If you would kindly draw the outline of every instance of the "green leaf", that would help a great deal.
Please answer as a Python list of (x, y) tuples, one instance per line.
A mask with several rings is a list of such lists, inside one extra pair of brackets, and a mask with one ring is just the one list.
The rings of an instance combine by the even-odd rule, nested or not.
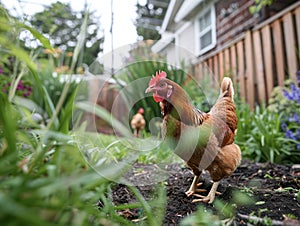
[[(6, 151), (11, 154), (14, 154), (16, 151), (16, 120), (16, 112), (11, 104), (8, 100), (6, 95), (4, 93), (0, 92), (0, 127), (0, 132), (2, 132), (6, 141), (7, 148), (4, 153), (5, 154)], [(1, 138), (0, 142), (5, 142)], [(1, 144), (0, 148), (3, 144), (0, 143), (0, 144)], [(3, 153), (0, 153), (1, 156)]]
[(63, 109), (62, 108), (62, 113), (60, 118), (59, 129), (60, 132), (68, 134), (67, 133), (69, 132), (70, 124), (70, 123), (72, 119), (72, 113), (74, 109), (73, 109), (76, 93), (77, 95), (78, 85), (72, 92), (69, 97), (66, 101), (66, 103)]
[(127, 129), (124, 125), (115, 118), (104, 108), (98, 105), (96, 105), (90, 102), (84, 101), (83, 101), (75, 104), (75, 105), (77, 108), (82, 110), (96, 115), (104, 120), (111, 125), (119, 132), (124, 136), (126, 137), (130, 137), (132, 136), (131, 131)]
[(33, 36), (40, 41), (43, 46), (48, 49), (52, 49), (51, 43), (50, 43), (49, 39), (48, 39), (43, 35), (35, 29), (23, 23), (18, 23), (19, 27), (24, 28), (30, 31)]
[(9, 49), (11, 54), (15, 56), (21, 61), (22, 61), (32, 70), (36, 71), (37, 68), (35, 64), (32, 60), (31, 58), (26, 51), (19, 47), (15, 45), (11, 42), (5, 38), (4, 37), (0, 37), (0, 44), (4, 46)]
[(72, 59), (71, 68), (70, 68), (73, 73), (76, 64), (78, 59), (79, 54), (82, 50), (84, 46), (86, 38), (87, 30), (88, 23), (89, 13), (90, 12), (86, 11), (84, 17), (84, 19), (81, 26), (80, 31), (79, 37), (77, 43), (75, 47), (74, 52)]

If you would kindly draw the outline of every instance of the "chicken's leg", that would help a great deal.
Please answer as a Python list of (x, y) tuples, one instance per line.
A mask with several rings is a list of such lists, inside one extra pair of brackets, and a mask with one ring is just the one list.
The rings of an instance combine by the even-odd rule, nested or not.
[(207, 190), (203, 189), (198, 189), (198, 186), (203, 185), (201, 184), (203, 183), (197, 184), (200, 176), (199, 175), (195, 175), (192, 183), (189, 189), (186, 193), (186, 194), (188, 197), (196, 193), (197, 192), (204, 192)]
[(217, 190), (218, 186), (220, 182), (219, 180), (218, 182), (214, 182), (210, 191), (208, 195), (207, 196), (203, 196), (198, 194), (192, 194), (195, 196), (201, 198), (199, 199), (195, 199), (191, 202), (199, 202), (212, 203), (214, 201), (216, 193), (218, 193)]
[(139, 137), (139, 133), (138, 128), (134, 128), (134, 137), (138, 137), (137, 138)]

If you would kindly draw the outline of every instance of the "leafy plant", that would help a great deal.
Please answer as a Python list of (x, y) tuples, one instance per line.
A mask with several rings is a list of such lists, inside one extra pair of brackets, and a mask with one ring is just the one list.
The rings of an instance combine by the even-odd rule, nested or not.
[[(294, 148), (299, 151), (300, 149), (300, 90), (299, 86), (300, 84), (300, 71), (298, 71), (296, 76), (298, 85), (294, 82), (289, 80), (285, 82), (285, 87), (278, 87), (274, 90), (272, 99), (270, 100), (270, 104), (269, 109), (272, 111), (277, 113), (281, 115), (281, 129), (285, 134), (285, 138), (289, 139), (289, 141)], [(297, 155), (295, 159), (300, 159)]]
[(255, 4), (254, 6), (250, 6), (249, 9), (250, 13), (254, 14), (259, 12), (263, 7), (271, 5), (276, 0), (255, 0)]
[[(134, 225), (119, 215), (117, 211), (129, 209), (136, 206), (142, 209), (145, 217), (144, 222), (150, 225), (160, 225), (164, 208), (165, 195), (161, 185), (157, 189), (157, 196), (148, 203), (135, 187), (127, 185), (131, 192), (136, 196), (137, 202), (119, 205), (114, 205), (112, 198), (113, 181), (118, 181), (135, 159), (128, 155), (113, 166), (105, 164), (105, 157), (97, 155), (91, 163), (85, 156), (93, 152), (90, 146), (84, 144), (86, 140), (82, 141), (71, 131), (66, 126), (72, 117), (74, 98), (67, 98), (68, 91), (71, 87), (70, 83), (65, 83), (61, 91), (61, 96), (54, 102), (50, 97), (45, 85), (40, 79), (34, 58), (20, 46), (2, 36), (0, 36), (0, 51), (5, 51), (16, 57), (28, 72), (21, 76), (32, 76), (35, 84), (35, 91), (46, 104), (41, 106), (27, 98), (18, 97), (13, 93), (10, 100), (8, 93), (0, 92), (0, 173), (1, 177), (0, 184), (0, 221), (8, 225), (121, 225)], [(44, 126), (33, 118), (35, 111), (46, 111), (51, 120)], [(4, 23), (0, 23), (0, 27), (6, 26), (11, 31), (16, 28), (16, 21), (10, 18)], [(21, 77), (19, 70), (9, 78), (16, 79)], [(109, 113), (100, 108), (96, 113), (101, 116)], [(29, 29), (37, 37), (43, 40), (42, 36), (36, 31)], [(75, 48), (74, 61), (78, 60), (75, 52), (81, 48)], [(80, 127), (82, 133), (85, 137), (84, 127)], [(99, 206), (98, 200), (103, 204)], [(109, 146), (115, 146), (112, 142)], [(106, 149), (106, 145), (100, 148)]]
[(290, 141), (287, 137), (286, 139), (284, 134), (281, 130), (281, 116), (277, 113), (275, 113), (263, 106), (257, 106), (253, 113), (248, 106), (246, 105), (238, 107), (238, 116), (239, 120), (237, 136), (236, 137), (236, 141), (240, 146), (242, 150), (244, 157), (257, 161), (261, 161), (280, 162), (286, 159), (292, 155), (294, 156), (298, 154), (290, 143)]
[[(66, 111), (67, 103), (72, 103), (74, 100), (77, 90), (80, 83), (73, 80), (70, 81), (68, 77), (71, 77), (71, 75), (65, 75), (63, 78), (63, 75), (53, 73), (54, 69), (51, 65), (46, 68), (38, 72), (40, 81), (44, 89), (47, 93), (48, 97), (46, 101), (45, 98), (41, 98), (40, 93), (38, 89), (33, 89), (32, 94), (29, 99), (32, 100), (35, 105), (35, 111), (41, 115), (45, 124), (50, 120), (51, 114), (49, 116), (48, 112), (42, 109), (46, 109), (47, 103), (51, 103), (51, 106), (55, 107), (58, 103), (61, 97), (63, 89), (68, 82), (69, 87), (62, 105), (62, 109), (58, 115), (58, 117), (61, 122), (64, 120), (63, 117), (64, 112)], [(35, 87), (37, 86), (37, 82), (33, 80), (33, 86)], [(66, 125), (67, 129), (71, 128), (71, 125)]]
[(219, 90), (218, 87), (214, 86), (211, 80), (211, 79), (210, 75), (205, 75), (203, 79), (202, 80), (196, 79), (192, 79), (190, 78), (183, 84), (182, 85), (184, 89), (188, 94), (194, 106), (201, 110), (201, 111), (208, 112), (215, 103), (217, 99), (219, 94)]

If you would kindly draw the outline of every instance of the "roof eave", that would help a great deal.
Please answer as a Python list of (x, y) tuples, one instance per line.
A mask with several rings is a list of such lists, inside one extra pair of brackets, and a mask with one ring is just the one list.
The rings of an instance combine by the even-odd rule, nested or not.
[(174, 34), (169, 33), (163, 37), (154, 44), (151, 48), (152, 52), (157, 53), (161, 52), (161, 51), (169, 45), (174, 39)]
[(171, 0), (167, 9), (163, 22), (161, 28), (159, 32), (161, 34), (165, 32), (169, 23), (173, 11), (177, 0)]
[(177, 23), (181, 21), (196, 7), (202, 2), (205, 0), (185, 0), (184, 2), (178, 11), (174, 19), (175, 22)]

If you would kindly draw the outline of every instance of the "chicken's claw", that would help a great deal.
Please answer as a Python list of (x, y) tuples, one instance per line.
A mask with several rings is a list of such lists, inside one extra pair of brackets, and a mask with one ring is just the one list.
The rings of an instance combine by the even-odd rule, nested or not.
[(217, 193), (217, 188), (219, 184), (219, 182), (214, 182), (214, 183), (208, 195), (207, 196), (203, 196), (198, 194), (192, 194), (195, 196), (201, 198), (199, 199), (195, 199), (192, 201), (193, 203), (198, 202), (202, 202), (211, 204), (211, 202), (212, 204), (215, 198), (215, 195), (219, 195), (222, 193), (218, 192)]
[(206, 197), (202, 196), (204, 197), (200, 199), (194, 199), (193, 198), (192, 203), (200, 202), (207, 203), (211, 204), (214, 200), (214, 197), (213, 199), (208, 196), (204, 196)]
[(217, 196), (222, 194), (220, 192), (216, 192), (214, 196), (213, 194), (208, 194), (207, 196), (203, 196), (198, 194), (192, 194), (196, 197), (198, 197), (201, 199), (193, 199), (192, 201), (193, 203), (200, 202), (207, 203), (211, 204), (214, 200), (215, 199), (215, 195), (217, 195)]
[(202, 186), (203, 183), (199, 183), (195, 186), (191, 186), (189, 190), (186, 192), (184, 193), (189, 197), (197, 193), (201, 193), (202, 191), (202, 193), (207, 191), (206, 189), (202, 189), (196, 188)]

